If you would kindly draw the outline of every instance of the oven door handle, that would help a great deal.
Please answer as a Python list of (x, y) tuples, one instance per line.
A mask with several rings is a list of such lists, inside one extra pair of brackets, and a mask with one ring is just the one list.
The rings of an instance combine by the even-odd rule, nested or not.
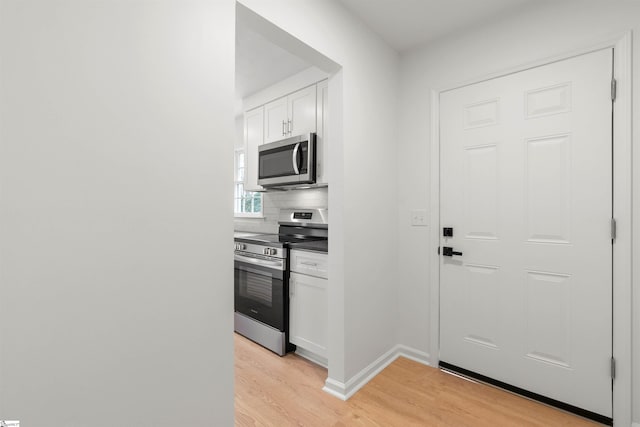
[(280, 270), (284, 270), (284, 263), (281, 261), (273, 261), (256, 258), (244, 256), (238, 254), (234, 254), (234, 260), (237, 261), (249, 263), (257, 266), (261, 266), (275, 269)]

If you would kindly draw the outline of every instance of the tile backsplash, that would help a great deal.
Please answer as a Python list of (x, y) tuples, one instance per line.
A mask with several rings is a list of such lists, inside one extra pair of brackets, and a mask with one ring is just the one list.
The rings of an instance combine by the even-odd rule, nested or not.
[(321, 187), (312, 189), (269, 192), (263, 193), (263, 210), (264, 218), (235, 218), (234, 223), (234, 230), (241, 231), (265, 233), (278, 233), (278, 218), (280, 209), (287, 208), (328, 208), (328, 187)]

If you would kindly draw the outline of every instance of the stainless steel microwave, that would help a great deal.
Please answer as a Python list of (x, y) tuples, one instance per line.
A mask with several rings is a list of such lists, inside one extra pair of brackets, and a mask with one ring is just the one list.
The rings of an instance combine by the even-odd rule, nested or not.
[(258, 184), (266, 188), (273, 187), (294, 186), (304, 184), (314, 184), (316, 177), (315, 163), (316, 147), (316, 133), (310, 133), (292, 137), (275, 142), (265, 144), (258, 146)]

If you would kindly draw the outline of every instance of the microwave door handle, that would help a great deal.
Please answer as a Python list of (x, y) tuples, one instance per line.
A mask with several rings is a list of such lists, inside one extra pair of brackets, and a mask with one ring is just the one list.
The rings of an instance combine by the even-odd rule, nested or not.
[(298, 158), (298, 154), (300, 146), (300, 143), (297, 143), (294, 148), (292, 154), (292, 162), (294, 171), (296, 175), (299, 175)]

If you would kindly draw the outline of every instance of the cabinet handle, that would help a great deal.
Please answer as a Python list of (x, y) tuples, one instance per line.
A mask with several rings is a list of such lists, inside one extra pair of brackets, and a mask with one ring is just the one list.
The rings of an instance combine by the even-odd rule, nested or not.
[(290, 298), (293, 298), (295, 293), (294, 288), (295, 281), (291, 279), (290, 278), (289, 287), (289, 294)]
[(282, 122), (282, 136), (285, 136), (285, 123), (286, 123), (284, 119)]
[(314, 266), (314, 267), (318, 265), (317, 263), (307, 262), (300, 262), (300, 264), (308, 266)]
[(288, 123), (287, 130), (290, 135), (292, 132), (292, 122), (290, 118), (288, 121)]

